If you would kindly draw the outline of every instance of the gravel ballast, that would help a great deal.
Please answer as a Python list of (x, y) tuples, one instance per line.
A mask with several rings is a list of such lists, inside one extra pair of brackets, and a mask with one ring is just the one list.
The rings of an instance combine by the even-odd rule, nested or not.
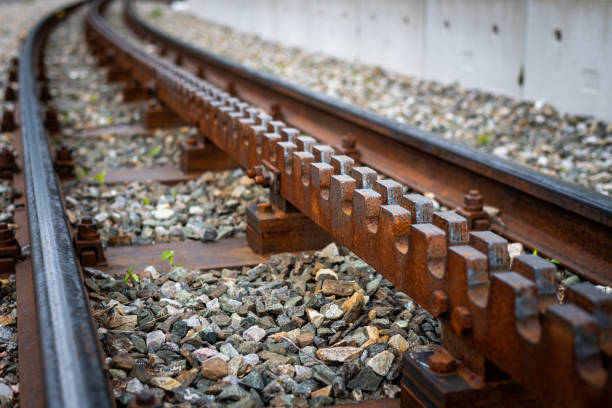
[[(108, 84), (104, 70), (97, 66), (82, 38), (82, 13), (68, 19), (66, 24), (54, 33), (49, 42), (47, 64), (54, 104), (62, 122), (62, 137), (53, 138), (53, 146), (65, 145), (73, 152), (77, 179), (63, 183), (68, 219), (74, 226), (83, 216), (90, 216), (98, 226), (103, 245), (141, 245), (190, 239), (208, 241), (245, 236), (245, 206), (263, 202), (266, 194), (264, 189), (256, 185), (239, 169), (216, 173), (206, 172), (199, 179), (170, 186), (151, 181), (109, 185), (105, 183), (106, 171), (119, 168), (150, 168), (179, 165), (179, 142), (196, 134), (196, 130), (188, 126), (124, 134), (119, 131), (127, 126), (135, 128), (141, 124), (147, 101), (125, 104), (122, 98), (122, 84)], [(96, 136), (86, 134), (95, 130)]]
[(339, 60), (325, 55), (287, 47), (199, 18), (189, 11), (178, 11), (156, 2), (139, 2), (134, 4), (141, 16), (158, 28), (197, 46), (230, 58), (253, 68), (273, 74), (283, 79), (375, 112), (402, 123), (413, 125), (447, 139), (455, 140), (504, 159), (511, 160), (568, 182), (578, 184), (607, 195), (612, 195), (612, 124), (590, 118), (559, 113), (551, 104), (520, 100), (471, 89), (465, 89), (456, 84), (442, 84), (395, 73), (373, 66)]
[(191, 271), (181, 267), (173, 267), (168, 273), (149, 267), (142, 271), (133, 271), (139, 276), (138, 281), (113, 278), (95, 270), (86, 269), (94, 313), (117, 399), (124, 404), (139, 393), (148, 392), (172, 404), (213, 407), (318, 406), (400, 396), (401, 354), (406, 351), (434, 350), (439, 342), (440, 328), (436, 320), (362, 261), (344, 249), (331, 244), (313, 255), (276, 254), (266, 263), (240, 270)]

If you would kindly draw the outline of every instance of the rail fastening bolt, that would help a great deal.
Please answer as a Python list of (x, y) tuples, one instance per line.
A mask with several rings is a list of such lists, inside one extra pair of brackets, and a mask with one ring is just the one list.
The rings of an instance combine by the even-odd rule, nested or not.
[(448, 297), (446, 293), (442, 290), (436, 290), (432, 293), (431, 306), (431, 312), (434, 317), (437, 317), (444, 313), (448, 312)]
[(467, 195), (464, 198), (464, 206), (466, 210), (473, 211), (482, 211), (484, 203), (483, 198), (479, 191), (475, 189), (469, 191)]
[(93, 241), (98, 239), (97, 226), (93, 222), (92, 217), (83, 217), (77, 225), (77, 238), (82, 241)]
[(261, 203), (257, 204), (257, 211), (261, 213), (272, 213), (273, 211), (272, 205), (269, 203)]
[(429, 356), (428, 361), (429, 370), (439, 373), (449, 373), (457, 369), (458, 363), (456, 359), (443, 347), (440, 347), (433, 353)]
[(472, 329), (472, 317), (471, 313), (467, 307), (463, 306), (458, 306), (453, 309), (451, 316), (451, 325), (454, 331), (459, 335), (463, 335)]
[(15, 235), (15, 231), (14, 228), (5, 223), (0, 223), (0, 246), (7, 246), (11, 244), (14, 240)]
[(350, 133), (343, 136), (341, 144), (343, 148), (348, 149), (354, 149), (356, 145), (356, 137)]

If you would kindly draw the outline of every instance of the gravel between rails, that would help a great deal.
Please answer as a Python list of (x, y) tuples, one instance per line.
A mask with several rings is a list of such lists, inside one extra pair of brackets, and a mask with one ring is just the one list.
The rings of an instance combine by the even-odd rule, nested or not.
[(174, 10), (169, 6), (154, 2), (138, 2), (134, 3), (141, 16), (158, 28), (193, 44), (297, 84), (373, 111), (402, 123), (411, 124), (445, 138), (455, 140), (499, 157), (514, 161), (571, 183), (576, 183), (607, 195), (612, 195), (612, 124), (589, 118), (559, 113), (551, 104), (520, 100), (471, 89), (465, 89), (456, 84), (443, 84), (386, 71), (378, 67), (340, 60), (325, 55), (287, 47), (196, 17), (192, 12)]
[(120, 404), (126, 404), (137, 393), (148, 391), (174, 406), (239, 407), (287, 406), (312, 407), (373, 399), (398, 397), (400, 392), (401, 356), (403, 352), (436, 349), (440, 336), (439, 323), (366, 264), (344, 249), (331, 244), (313, 255), (280, 254), (254, 268), (194, 271), (179, 267), (160, 273), (152, 267), (137, 272), (138, 282), (111, 277), (92, 269), (85, 269), (89, 276), (86, 280), (116, 397)]
[[(122, 84), (110, 84), (106, 82), (105, 70), (98, 68), (82, 38), (82, 11), (69, 19), (67, 24), (53, 34), (49, 41), (47, 64), (53, 101), (62, 123), (62, 136), (53, 139), (55, 147), (63, 144), (72, 150), (76, 165), (77, 180), (64, 182), (64, 190), (69, 221), (74, 225), (84, 216), (91, 216), (99, 226), (102, 242), (106, 245), (138, 245), (189, 239), (208, 241), (245, 236), (245, 206), (265, 201), (265, 191), (246, 176), (242, 170), (205, 173), (197, 180), (170, 186), (154, 182), (135, 182), (117, 185), (105, 185), (104, 180), (106, 170), (117, 168), (150, 168), (178, 164), (178, 147), (181, 140), (195, 134), (195, 129), (187, 126), (127, 136), (116, 133), (116, 125), (135, 125), (141, 122), (146, 102), (125, 104), (122, 100)], [(99, 128), (108, 129), (100, 136), (78, 136), (84, 131)]]

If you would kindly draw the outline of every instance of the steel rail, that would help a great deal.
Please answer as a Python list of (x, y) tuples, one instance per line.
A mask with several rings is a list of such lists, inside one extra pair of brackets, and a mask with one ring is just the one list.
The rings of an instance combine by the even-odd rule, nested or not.
[(311, 91), (194, 46), (159, 30), (140, 18), (133, 8), (132, 0), (126, 0), (124, 11), (125, 22), (140, 36), (161, 46), (169, 55), (179, 58), (183, 67), (205, 75), (206, 79), (224, 89), (230, 89), (243, 100), (268, 110), (280, 112), (283, 121), (329, 145), (340, 146), (344, 134), (354, 135), (362, 163), (401, 182), (418, 192), (434, 192), (438, 201), (452, 208), (460, 206), (466, 193), (472, 189), (478, 189), (484, 197), (485, 203), (500, 210), (492, 225), (494, 231), (513, 241), (517, 241), (545, 256), (559, 260), (561, 264), (592, 282), (612, 287), (612, 199), (579, 186), (569, 184), (538, 172), (441, 138), (412, 126), (404, 125), (368, 111)]
[[(154, 89), (158, 98), (184, 119), (195, 119), (201, 132), (244, 166), (264, 164), (274, 190), (438, 318), (443, 328), (443, 346), (459, 359), (482, 387), (487, 380), (491, 362), (538, 397), (539, 402), (551, 406), (609, 406), (612, 402), (611, 347), (610, 343), (612, 299), (589, 283), (573, 285), (566, 290), (566, 304), (558, 304), (554, 282), (555, 267), (536, 255), (521, 255), (510, 265), (506, 240), (491, 232), (467, 232), (465, 219), (452, 212), (431, 213), (431, 203), (421, 195), (401, 195), (400, 185), (392, 180), (376, 181), (376, 174), (372, 169), (354, 166), (353, 160), (346, 156), (333, 154), (330, 146), (318, 145), (311, 137), (298, 137), (298, 130), (249, 122), (244, 111), (238, 111), (239, 100), (230, 100), (219, 88), (178, 66), (146, 52), (118, 35), (101, 16), (100, 9), (109, 0), (99, 0), (90, 7), (87, 36), (96, 54), (140, 83)], [(491, 381), (498, 384), (500, 378), (498, 373)]]
[(39, 105), (36, 72), (44, 39), (51, 28), (83, 2), (82, 1), (58, 9), (36, 24), (27, 36), (21, 53), (19, 71), (19, 98), (29, 224), (36, 307), (40, 335), (46, 407), (113, 407), (107, 380), (101, 359), (96, 331), (93, 324), (78, 262), (76, 258), (52, 161)]

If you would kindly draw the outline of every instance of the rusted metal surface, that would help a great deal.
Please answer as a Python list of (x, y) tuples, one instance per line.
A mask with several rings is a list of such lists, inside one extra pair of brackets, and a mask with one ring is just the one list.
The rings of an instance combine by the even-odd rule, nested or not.
[(149, 129), (168, 128), (180, 126), (185, 124), (178, 115), (155, 101), (151, 101), (147, 107), (144, 118), (144, 128)]
[(116, 184), (121, 184), (136, 181), (154, 181), (165, 184), (174, 184), (191, 180), (196, 179), (201, 175), (197, 173), (184, 173), (180, 168), (172, 166), (162, 166), (164, 167), (148, 168), (123, 168), (109, 169), (106, 174), (105, 179), (105, 184), (109, 185)]
[(331, 408), (391, 408), (400, 408), (400, 399), (398, 398), (396, 399), (390, 399), (374, 400), (362, 401), (357, 404), (335, 405), (329, 407)]
[(19, 69), (19, 107), (23, 153), (23, 162), (28, 210), (29, 243), (35, 301), (30, 299), (34, 305), (39, 334), (37, 348), (41, 354), (40, 373), (44, 390), (36, 396), (45, 398), (45, 405), (51, 407), (112, 407), (113, 403), (104, 368), (97, 336), (90, 312), (86, 293), (67, 222), (48, 144), (48, 134), (51, 129), (45, 129), (45, 107), (40, 105), (37, 80), (41, 75), (41, 62), (44, 39), (53, 27), (81, 3), (74, 3), (68, 6), (60, 8), (37, 23), (28, 34), (22, 47)]
[[(533, 255), (520, 256), (514, 265), (510, 265), (506, 239), (489, 231), (468, 231), (467, 219), (453, 212), (433, 213), (431, 201), (417, 194), (403, 195), (401, 184), (391, 179), (377, 180), (377, 171), (357, 164), (347, 155), (335, 155), (334, 149), (264, 115), (259, 115), (238, 99), (185, 70), (125, 42), (100, 18), (98, 1), (88, 13), (87, 38), (98, 47), (113, 49), (116, 64), (130, 68), (135, 79), (144, 84), (154, 82), (157, 96), (167, 107), (197, 126), (203, 134), (247, 169), (255, 168), (272, 192), (294, 206), (428, 310), (435, 311), (443, 327), (443, 345), (477, 384), (484, 386), (501, 371), (490, 367), (498, 367), (548, 406), (612, 406), (612, 376), (600, 335), (607, 327), (598, 319), (609, 321), (610, 315), (585, 306), (612, 302), (612, 296), (602, 294), (605, 300), (593, 299), (593, 292), (582, 291), (579, 296), (568, 295), (569, 300), (587, 297), (588, 301), (564, 304), (550, 303), (550, 274), (541, 265), (545, 260)], [(503, 198), (528, 201), (530, 210), (537, 195), (526, 197), (531, 189), (538, 192), (543, 186), (532, 186), (523, 178), (521, 191), (496, 182), (511, 176), (500, 173), (500, 165), (488, 169), (483, 163), (466, 162), (463, 167), (446, 155), (446, 169), (454, 169), (453, 177), (441, 175), (435, 181), (445, 183), (445, 188), (466, 191), (474, 187), (466, 179), (482, 179), (483, 175), (472, 170), (481, 166), (489, 181), (475, 184), (486, 195), (497, 190)], [(391, 151), (386, 148), (367, 150), (368, 144), (391, 144), (376, 133), (367, 136), (357, 133), (360, 154), (377, 162), (392, 163), (392, 156), (401, 157), (403, 163), (415, 161), (422, 164), (423, 174), (414, 174), (412, 179), (432, 183), (427, 174), (439, 174), (440, 159), (410, 151), (408, 144)], [(583, 212), (604, 215), (592, 236), (600, 247), (608, 242), (609, 220), (605, 209), (596, 206)], [(555, 233), (549, 227), (537, 230), (544, 217), (531, 225), (548, 245), (555, 245)], [(355, 126), (373, 126), (352, 116)], [(415, 168), (401, 167), (397, 172), (414, 173)], [(582, 248), (574, 248), (573, 253), (583, 255)], [(325, 117), (318, 116), (318, 123), (325, 125)], [(602, 278), (609, 278), (609, 270), (603, 270)], [(528, 222), (531, 215), (517, 215)], [(585, 238), (576, 231), (578, 243)], [(553, 204), (541, 201), (543, 209)], [(585, 253), (589, 253), (589, 242), (585, 242)], [(434, 144), (427, 147), (431, 151), (439, 148)], [(293, 123), (284, 108), (283, 115)], [(554, 219), (555, 210), (546, 214)], [(343, 130), (336, 127), (336, 137)]]
[(264, 254), (284, 252), (295, 252), (319, 249), (333, 241), (332, 237), (300, 212), (294, 212), (286, 213), (268, 203), (262, 203), (257, 206), (253, 205), (246, 208), (247, 229), (247, 241), (255, 253)]
[(22, 259), (21, 248), (15, 236), (15, 231), (13, 227), (8, 225), (5, 223), (0, 223), (0, 274), (10, 274), (15, 272), (15, 264)]
[[(20, 383), (20, 405), (24, 407), (41, 408), (45, 405), (45, 395), (42, 374), (42, 359), (40, 347), (40, 339), (35, 304), (35, 297), (33, 281), (32, 267), (30, 259), (26, 258), (21, 262), (17, 263), (15, 270), (15, 274), (17, 290), (17, 307), (19, 375)], [(26, 194), (21, 194), (13, 199), (16, 209), (14, 216), (15, 224), (19, 226), (15, 234), (17, 241), (24, 245), (29, 245), (29, 228), (28, 224)], [(22, 171), (13, 176), (13, 188), (17, 191), (23, 193), (25, 189), (25, 175)], [(13, 139), (13, 146), (17, 152), (23, 152), (21, 135), (18, 133)], [(19, 154), (16, 159), (16, 163), (19, 167), (23, 167), (23, 154)]]
[(10, 132), (15, 130), (17, 126), (14, 113), (14, 109), (9, 106), (4, 106), (2, 120), (0, 126), (0, 132)]
[[(361, 163), (389, 176), (419, 192), (434, 192), (437, 200), (451, 208), (463, 205), (465, 193), (476, 188), (482, 193), (486, 205), (499, 209), (499, 213), (492, 223), (493, 230), (511, 240), (520, 242), (546, 256), (557, 259), (565, 266), (592, 281), (611, 286), (612, 279), (612, 200), (602, 195), (561, 181), (529, 169), (442, 139), (413, 127), (400, 124), (328, 97), (320, 95), (244, 66), (168, 36), (140, 19), (127, 0), (125, 11), (126, 21), (136, 33), (166, 50), (171, 60), (180, 54), (183, 69), (198, 75), (205, 73), (207, 81), (226, 91), (229, 84), (235, 95), (239, 95), (241, 100), (282, 116), (284, 122), (329, 145), (336, 146), (339, 153), (354, 157), (353, 150), (357, 151)], [(183, 96), (192, 99), (198, 90)]]
[(14, 83), (10, 83), (6, 86), (4, 96), (4, 101), (9, 102), (13, 102), (17, 100), (17, 93), (15, 89)]
[(42, 359), (40, 351), (40, 335), (37, 322), (37, 317), (34, 299), (35, 295), (33, 284), (33, 278), (30, 259), (18, 264), (16, 268), (17, 302), (17, 309), (19, 374), (20, 405), (24, 407), (41, 408), (45, 406), (45, 395), (42, 374)]
[(66, 179), (74, 177), (75, 166), (71, 150), (62, 144), (56, 151), (56, 157), (54, 163), (54, 168), (60, 179)]
[(93, 222), (92, 217), (84, 217), (78, 222), (76, 235), (74, 238), (74, 246), (76, 255), (82, 266), (103, 266), (107, 264), (107, 261), (105, 256), (97, 226)]
[(13, 174), (17, 172), (20, 169), (16, 163), (15, 156), (12, 151), (7, 148), (8, 147), (4, 147), (0, 152), (0, 178), (7, 180), (11, 180), (13, 178)]
[(183, 173), (201, 173), (205, 171), (220, 171), (239, 167), (238, 163), (212, 143), (208, 141), (195, 138), (190, 138), (182, 141), (179, 146), (180, 152), (180, 168)]
[(255, 265), (267, 261), (267, 256), (255, 254), (246, 244), (244, 239), (234, 239), (227, 239), (206, 243), (190, 240), (171, 243), (162, 243), (153, 245), (137, 246), (110, 247), (106, 249), (106, 255), (108, 259), (108, 266), (102, 267), (103, 270), (113, 274), (123, 274), (132, 265), (141, 270), (150, 265), (162, 270), (167, 269), (168, 265), (167, 261), (161, 259), (161, 254), (165, 251), (174, 250), (177, 262), (189, 268), (202, 269), (228, 268)]
[(149, 92), (137, 82), (132, 80), (128, 80), (122, 90), (123, 103), (131, 103), (146, 100), (150, 98)]
[(541, 403), (528, 394), (520, 385), (507, 379), (498, 380), (490, 383), (485, 387), (475, 384), (468, 371), (463, 373), (455, 369), (449, 372), (441, 373), (428, 368), (434, 353), (428, 352), (421, 352), (417, 353), (405, 353), (401, 386), (402, 390), (401, 407), (408, 407), (438, 408), (445, 407), (494, 407), (517, 408), (533, 408), (542, 407)]

